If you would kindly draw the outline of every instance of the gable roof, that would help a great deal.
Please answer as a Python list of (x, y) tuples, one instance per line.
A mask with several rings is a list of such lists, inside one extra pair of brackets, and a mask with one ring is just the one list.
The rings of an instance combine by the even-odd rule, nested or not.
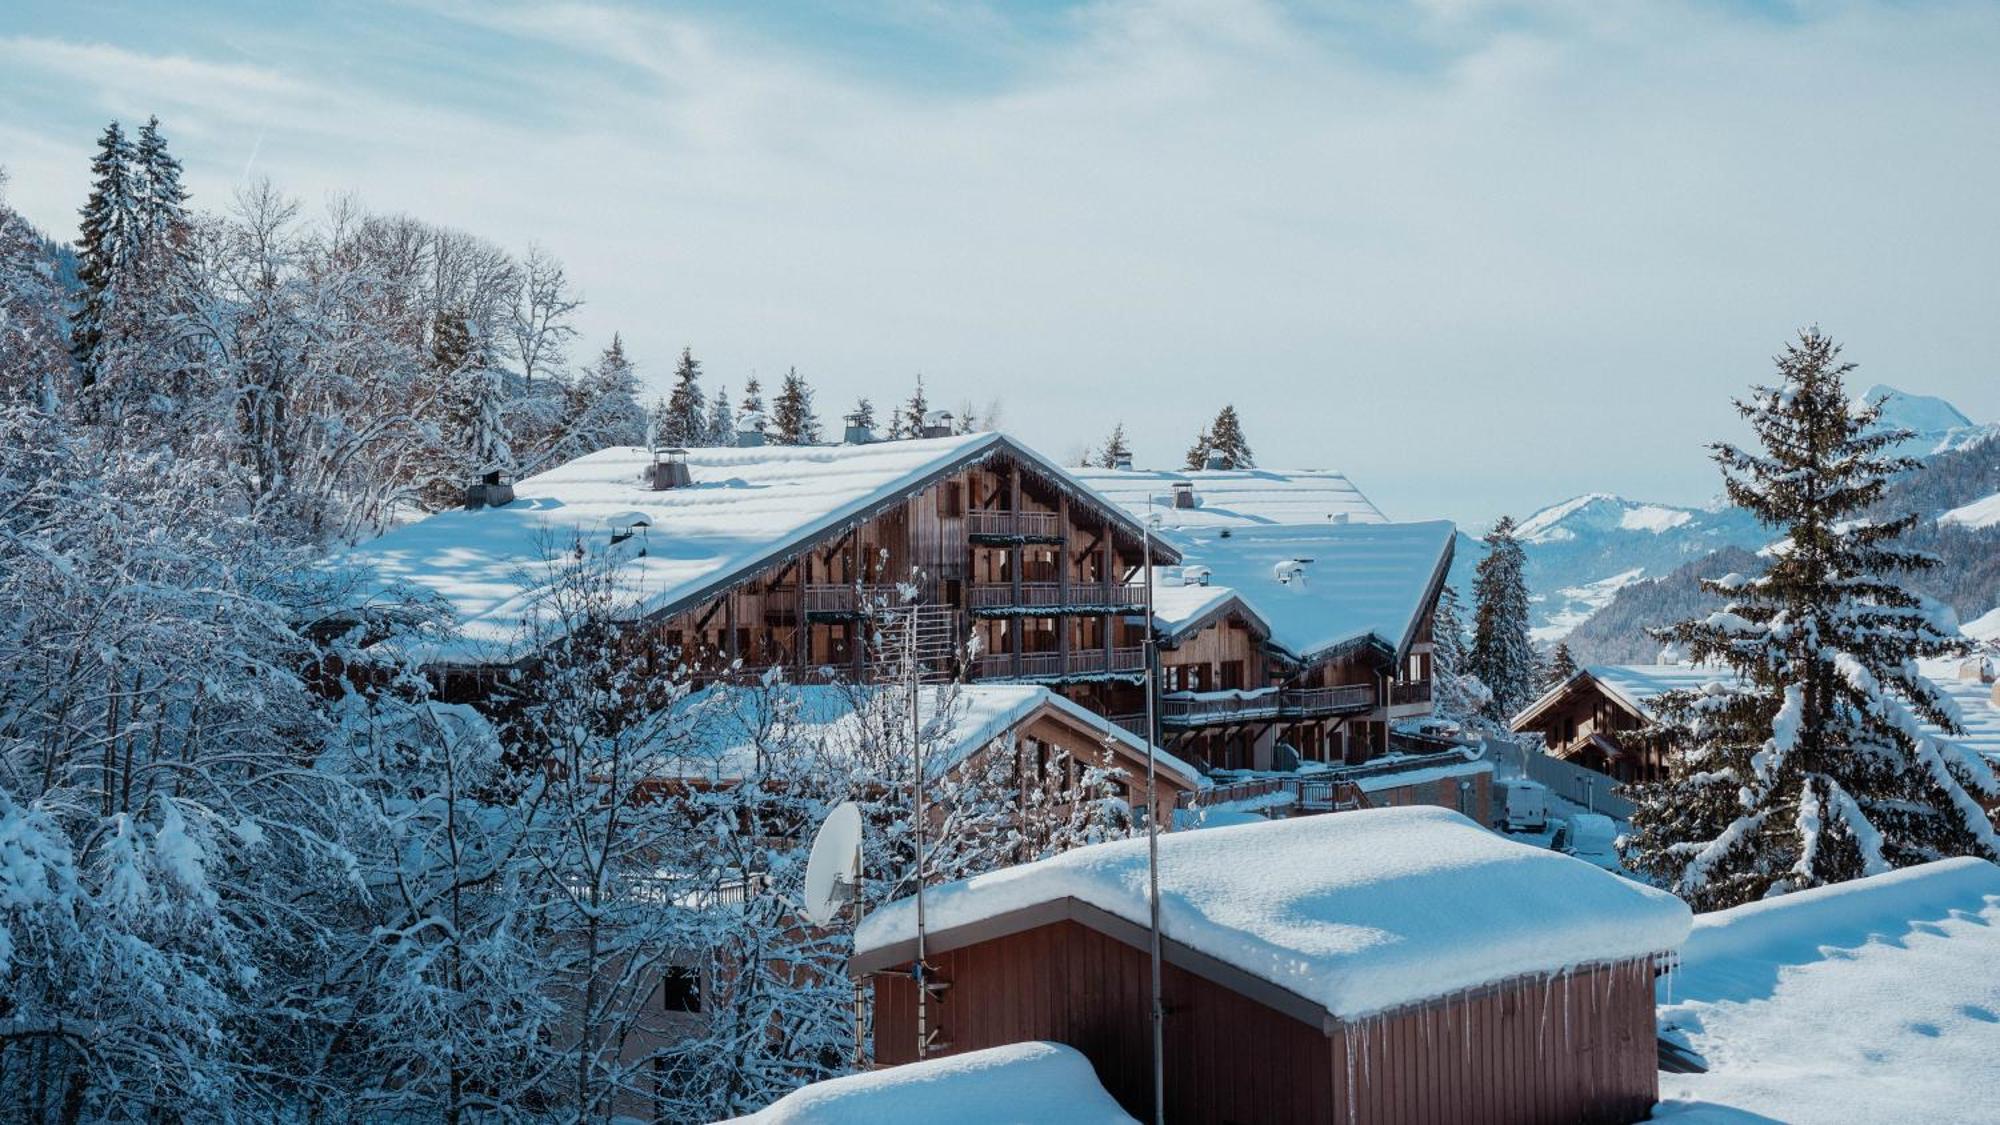
[[(1414, 639), (1450, 565), (1456, 528), (1448, 521), (1230, 528), (1225, 535), (1220, 530), (1182, 531), (1171, 536), (1182, 548), (1183, 568), (1201, 566), (1210, 572), (1208, 587), (1181, 586), (1181, 571), (1157, 570), (1155, 576), (1156, 624), (1172, 637), (1200, 626), (1223, 600), (1235, 595), (1269, 632), (1270, 642), (1305, 662), (1370, 639), (1400, 655)], [(1302, 580), (1280, 581), (1280, 564), (1303, 559)]]
[[(1340, 472), (1316, 470), (1126, 470), (1089, 468), (1069, 469), (1073, 476), (1142, 520), (1157, 512), (1165, 528), (1207, 528), (1270, 525), (1326, 525), (1337, 521), (1374, 523), (1387, 522), (1387, 517)], [(1174, 509), (1172, 495), (1176, 483), (1192, 485), (1196, 508)]]
[[(685, 775), (725, 781), (743, 776), (754, 762), (760, 746), (802, 748), (829, 755), (849, 754), (860, 746), (867, 730), (856, 706), (874, 692), (902, 690), (894, 687), (815, 684), (785, 685), (765, 691), (722, 684), (694, 691), (674, 705), (689, 721), (693, 731)], [(927, 742), (927, 776), (953, 768), (1039, 714), (1052, 711), (1101, 736), (1105, 730), (1130, 755), (1142, 761), (1146, 753), (1145, 739), (1041, 685), (979, 683), (958, 685), (951, 694), (936, 684), (919, 688), (919, 720), (928, 731), (942, 725), (940, 710), (950, 699), (949, 727)], [(1155, 748), (1156, 767), (1187, 788), (1200, 788), (1209, 782), (1191, 765), (1163, 749)]]
[(612, 535), (642, 520), (644, 554), (626, 547), (617, 576), (641, 616), (664, 615), (697, 604), (821, 540), (833, 537), (966, 466), (1002, 453), (1010, 454), (1138, 537), (1144, 530), (1123, 508), (1074, 481), (1054, 462), (1000, 433), (986, 433), (851, 446), (699, 448), (687, 450), (690, 485), (654, 492), (640, 478), (653, 456), (643, 447), (618, 447), (595, 452), (516, 483), (514, 501), (501, 507), (441, 512), (335, 555), (334, 564), (362, 568), (373, 575), (362, 596), (383, 596), (400, 586), (433, 595), (451, 607), (459, 626), (457, 637), (413, 654), (431, 663), (509, 663), (521, 657), (553, 569), (579, 540), (588, 552), (610, 551)]
[[(1430, 807), (1398, 807), (1166, 834), (1158, 838), (1162, 936), (1179, 950), (1265, 984), (1336, 1019), (1350, 1019), (1503, 980), (1591, 963), (1642, 957), (1676, 947), (1689, 931), (1689, 909), (1675, 897), (1557, 853), (1504, 839), (1454, 812)], [(1148, 916), (1146, 840), (1134, 839), (1095, 845), (928, 890), (925, 900), (928, 948), (940, 951), (1033, 927), (1049, 906), (1073, 901), (1143, 935)], [(854, 968), (864, 972), (895, 965), (915, 938), (914, 901), (906, 898), (877, 910), (857, 930)]]

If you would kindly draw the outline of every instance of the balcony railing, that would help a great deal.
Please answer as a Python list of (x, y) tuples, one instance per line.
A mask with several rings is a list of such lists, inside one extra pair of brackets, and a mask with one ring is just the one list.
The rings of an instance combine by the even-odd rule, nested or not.
[(805, 610), (808, 615), (851, 615), (876, 606), (894, 607), (903, 604), (902, 594), (894, 584), (835, 584), (815, 583), (806, 585), (803, 595)]
[(983, 612), (1044, 610), (1053, 611), (1103, 611), (1134, 608), (1145, 605), (1145, 589), (1142, 582), (1110, 585), (1072, 583), (1066, 588), (1056, 582), (1022, 582), (1017, 590), (1012, 583), (979, 583), (969, 587), (967, 597), (969, 609)]
[(1371, 684), (1319, 688), (1267, 690), (1256, 692), (1205, 694), (1162, 698), (1161, 714), (1163, 723), (1178, 726), (1192, 726), (1217, 723), (1316, 717), (1371, 709), (1374, 704), (1374, 690)]
[(1063, 537), (1059, 515), (1051, 512), (984, 510), (968, 510), (965, 516), (965, 527), (968, 537), (1019, 540), (1037, 540), (1058, 541)]
[(1432, 683), (1428, 680), (1392, 683), (1390, 691), (1390, 705), (1409, 705), (1430, 703), (1432, 698)]
[(1020, 653), (1018, 671), (1011, 653), (994, 653), (981, 656), (975, 667), (975, 675), (981, 679), (1044, 680), (1093, 675), (1117, 675), (1136, 674), (1144, 669), (1144, 652), (1141, 646), (1122, 646), (1106, 651), (1100, 648), (1074, 650), (1066, 655), (1059, 652)]

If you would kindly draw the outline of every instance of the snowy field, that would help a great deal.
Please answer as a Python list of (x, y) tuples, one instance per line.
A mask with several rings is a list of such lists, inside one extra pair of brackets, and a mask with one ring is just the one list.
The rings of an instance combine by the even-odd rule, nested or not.
[(1660, 1024), (1709, 1060), (1709, 1074), (1661, 1075), (1661, 1105), (1654, 1116), (1672, 1123), (1993, 1121), (2000, 1108), (2000, 869), (1977, 859), (1949, 861), (1698, 917), (1670, 997), (1663, 983)]

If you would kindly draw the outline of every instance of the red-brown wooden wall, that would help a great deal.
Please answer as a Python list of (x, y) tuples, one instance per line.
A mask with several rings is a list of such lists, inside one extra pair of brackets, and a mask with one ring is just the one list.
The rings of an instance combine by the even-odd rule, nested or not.
[[(1291, 1122), (1421, 1123), (1506, 1122), (1624, 1122), (1644, 1119), (1658, 1096), (1651, 964), (1642, 960), (1579, 970), (1566, 978), (1519, 980), (1341, 1026), (1332, 1034), (1170, 964), (1165, 969), (1168, 1122), (1258, 1125)], [(1135, 1117), (1150, 1120), (1148, 965), (1144, 951), (1070, 920), (932, 955), (931, 963), (952, 986), (930, 1010), (932, 1025), (943, 1028), (946, 1054), (1038, 1038), (1068, 1043), (1091, 1059), (1103, 1084)], [(897, 1064), (915, 1059), (915, 986), (905, 977), (877, 976), (874, 1041), (878, 1063)]]

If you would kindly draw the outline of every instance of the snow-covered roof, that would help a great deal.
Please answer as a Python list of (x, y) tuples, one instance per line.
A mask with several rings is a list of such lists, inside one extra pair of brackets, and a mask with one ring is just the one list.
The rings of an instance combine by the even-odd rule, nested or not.
[(2000, 1099), (2000, 976), (2000, 869), (1983, 860), (1959, 858), (1790, 894), (1696, 917), (1677, 972), (1661, 981), (1661, 1032), (1707, 1059), (1708, 1074), (1661, 1074), (1662, 1103), (1653, 1116), (1662, 1121), (1964, 1121), (1990, 1119)]
[(823, 1081), (797, 1089), (761, 1111), (724, 1125), (1021, 1125), (1137, 1125), (1101, 1086), (1090, 1061), (1070, 1046), (1047, 1042), (1027, 1042), (961, 1053)]
[[(835, 755), (850, 753), (862, 745), (867, 725), (856, 707), (871, 692), (900, 688), (812, 684), (753, 689), (718, 684), (693, 693), (675, 704), (687, 718), (692, 737), (686, 751), (686, 775), (723, 779), (741, 777), (754, 765), (759, 749), (793, 748)], [(918, 689), (921, 726), (941, 732), (926, 748), (928, 773), (939, 773), (958, 765), (1047, 707), (1097, 732), (1107, 729), (1119, 744), (1139, 759), (1147, 753), (1144, 739), (1041, 685), (978, 683), (948, 689), (930, 684)], [(1164, 750), (1155, 748), (1157, 768), (1193, 788), (1207, 783), (1194, 767)], [(948, 727), (937, 716), (947, 697), (952, 708)]]
[[(1162, 931), (1165, 939), (1275, 986), (1338, 1018), (1352, 1018), (1515, 977), (1671, 950), (1686, 936), (1690, 914), (1680, 899), (1557, 853), (1509, 841), (1446, 809), (1406, 806), (1161, 835), (1158, 840)], [(1147, 924), (1147, 843), (1139, 839), (1087, 846), (1041, 861), (988, 873), (925, 892), (926, 922), (936, 948), (947, 948), (951, 928), (993, 923), (1042, 905), (1073, 899), (1131, 924)], [(855, 936), (857, 959), (914, 940), (914, 901), (904, 899), (876, 911)]]
[[(1712, 665), (1590, 665), (1547, 692), (1515, 717), (1512, 724), (1517, 730), (1586, 677), (1596, 682), (1608, 696), (1649, 721), (1659, 717), (1652, 705), (1652, 698), (1673, 691), (1698, 691), (1714, 683), (1734, 688), (1742, 682), (1731, 669)], [(1991, 699), (1992, 685), (1957, 679), (1957, 660), (1921, 661), (1919, 671), (1957, 705), (1965, 734), (1949, 736), (1927, 722), (1919, 724), (1921, 730), (1931, 737), (1950, 740), (1990, 760), (2000, 761), (2000, 710)]]
[[(510, 662), (519, 657), (556, 561), (581, 541), (589, 552), (621, 551), (618, 574), (641, 616), (664, 612), (712, 596), (741, 578), (787, 558), (804, 545), (856, 523), (952, 470), (1005, 449), (1116, 517), (1125, 509), (1068, 479), (1066, 470), (1004, 435), (989, 432), (940, 438), (839, 446), (694, 448), (686, 451), (690, 485), (653, 492), (640, 478), (654, 456), (644, 447), (618, 447), (592, 453), (514, 484), (515, 501), (500, 507), (446, 511), (396, 529), (336, 556), (334, 564), (364, 568), (374, 576), (363, 596), (383, 594), (399, 585), (436, 595), (452, 608), (461, 629), (451, 642), (414, 654), (425, 660), (452, 663)], [(644, 518), (643, 556), (629, 543), (613, 547), (609, 540), (636, 515)]]
[(1371, 793), (1446, 780), (1494, 773), (1495, 767), (1492, 761), (1481, 758), (1409, 770), (1378, 772), (1355, 777), (1352, 783), (1360, 790)]
[[(1134, 470), (1075, 468), (1069, 472), (1140, 519), (1156, 513), (1165, 528), (1239, 527), (1276, 524), (1322, 525), (1338, 521), (1373, 523), (1386, 522), (1386, 516), (1340, 472), (1315, 470)], [(1197, 507), (1186, 509), (1173, 508), (1174, 485), (1191, 484)]]
[(1279, 647), (1303, 659), (1373, 636), (1386, 646), (1399, 650), (1414, 634), (1449, 561), (1455, 540), (1455, 527), (1448, 521), (1308, 526), (1269, 526), (1181, 533), (1174, 538), (1182, 548), (1184, 565), (1202, 565), (1211, 571), (1209, 587), (1184, 587), (1175, 568), (1155, 569), (1156, 619), (1161, 630), (1172, 637), (1195, 624), (1231, 593), (1242, 598)]

